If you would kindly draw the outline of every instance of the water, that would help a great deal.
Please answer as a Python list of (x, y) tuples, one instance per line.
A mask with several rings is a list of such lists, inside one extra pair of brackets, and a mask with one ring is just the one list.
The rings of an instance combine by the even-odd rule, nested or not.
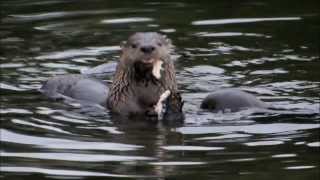
[[(320, 30), (319, 1), (244, 1), (240, 2), (230, 1), (108, 1), (96, 0), (92, 1), (34, 0), (1, 0), (2, 17), (0, 33), (1, 53), (1, 178), (6, 179), (235, 179), (300, 179), (319, 179), (319, 149), (320, 145), (319, 134), (319, 97), (320, 89), (319, 34)], [(115, 63), (119, 57), (120, 49), (119, 44), (131, 34), (138, 31), (157, 31), (168, 35), (176, 46), (175, 52), (177, 73), (180, 88), (183, 92), (186, 117), (185, 124), (176, 126), (135, 121), (122, 121), (111, 119), (110, 114), (103, 109), (94, 107), (84, 107), (76, 102), (67, 103), (49, 100), (37, 91), (44, 81), (53, 75), (92, 72), (91, 68), (104, 63)], [(211, 113), (199, 109), (200, 102), (209, 93), (218, 88), (236, 87), (249, 91), (278, 109), (283, 109), (282, 113), (266, 113), (250, 110), (233, 113)], [(110, 82), (112, 71), (108, 71), (105, 80)]]

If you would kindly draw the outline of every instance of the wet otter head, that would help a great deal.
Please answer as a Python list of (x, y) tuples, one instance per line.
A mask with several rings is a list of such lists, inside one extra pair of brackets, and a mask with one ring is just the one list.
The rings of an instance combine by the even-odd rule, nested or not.
[[(172, 97), (179, 97), (174, 64), (170, 57), (172, 46), (170, 40), (160, 34), (153, 32), (147, 32), (145, 33), (136, 33), (129, 37), (127, 41), (122, 44), (122, 52), (119, 63), (118, 63), (107, 101), (107, 106), (112, 112), (126, 116), (139, 116), (150, 118), (157, 117), (158, 120), (163, 111), (170, 113), (182, 113), (182, 106), (181, 99)], [(175, 100), (179, 101), (177, 104)]]
[(170, 54), (172, 46), (171, 41), (164, 36), (158, 33), (152, 32), (147, 32), (145, 33), (136, 33), (129, 37), (128, 42), (123, 42), (122, 47), (122, 54), (121, 58), (122, 64), (133, 67), (135, 71), (140, 77), (145, 76), (151, 73), (157, 78), (159, 78), (160, 74), (161, 65), (170, 59)]

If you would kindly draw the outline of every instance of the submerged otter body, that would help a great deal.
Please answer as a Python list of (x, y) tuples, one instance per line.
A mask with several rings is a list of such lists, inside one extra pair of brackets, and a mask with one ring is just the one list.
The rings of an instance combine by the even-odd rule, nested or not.
[[(177, 106), (173, 108), (182, 113), (182, 102), (177, 87), (174, 64), (170, 57), (171, 45), (170, 41), (165, 37), (157, 33), (136, 33), (129, 38), (127, 42), (122, 45), (122, 54), (119, 62), (117, 66), (113, 81), (107, 101), (107, 107), (114, 113), (127, 116), (154, 116), (162, 112), (161, 103), (160, 101), (172, 101), (177, 98), (180, 101), (175, 104), (168, 102), (167, 105)], [(164, 93), (166, 97), (162, 96)]]

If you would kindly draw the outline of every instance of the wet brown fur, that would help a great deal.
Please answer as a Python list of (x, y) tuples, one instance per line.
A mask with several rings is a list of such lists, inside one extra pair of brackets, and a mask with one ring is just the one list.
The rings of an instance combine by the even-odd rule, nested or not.
[[(127, 116), (136, 115), (145, 115), (154, 111), (154, 107), (158, 101), (161, 94), (170, 89), (172, 96), (177, 96), (178, 90), (176, 81), (174, 64), (170, 56), (170, 52), (172, 48), (170, 40), (157, 33), (136, 33), (130, 37), (126, 43), (122, 47), (122, 53), (117, 66), (107, 102), (107, 107), (113, 112), (118, 114)], [(152, 70), (154, 62), (149, 64), (141, 63), (146, 59), (151, 59), (154, 61), (163, 61), (161, 75), (162, 76), (158, 79), (152, 74)], [(139, 49), (142, 45), (150, 45), (155, 47), (155, 51), (150, 55), (146, 55), (140, 52)], [(181, 109), (181, 107), (177, 109)]]

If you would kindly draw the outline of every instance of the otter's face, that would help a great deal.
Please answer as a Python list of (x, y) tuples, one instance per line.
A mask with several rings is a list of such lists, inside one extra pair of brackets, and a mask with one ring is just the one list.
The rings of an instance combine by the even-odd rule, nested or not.
[(128, 41), (123, 44), (122, 49), (122, 59), (126, 61), (125, 63), (128, 65), (130, 64), (133, 65), (139, 64), (139, 66), (152, 67), (159, 61), (165, 61), (169, 59), (170, 53), (172, 46), (170, 40), (163, 35), (157, 33), (151, 32), (144, 33), (136, 33), (129, 37)]

